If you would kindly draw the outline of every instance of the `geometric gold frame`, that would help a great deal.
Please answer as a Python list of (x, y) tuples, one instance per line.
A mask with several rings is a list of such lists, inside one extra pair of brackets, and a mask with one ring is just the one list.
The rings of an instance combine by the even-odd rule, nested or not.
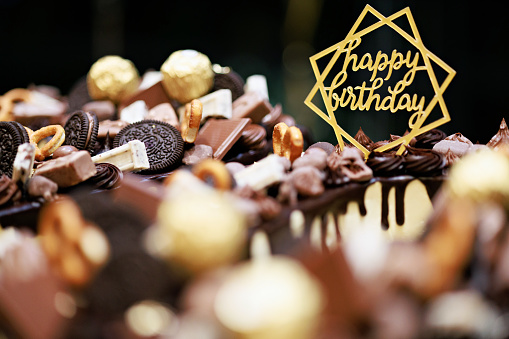
[[(343, 138), (361, 150), (367, 158), (369, 151), (359, 143), (343, 129), (337, 123), (331, 101), (332, 92), (326, 90), (323, 82), (339, 57), (345, 50), (345, 46), (354, 41), (382, 26), (387, 25), (418, 49), (423, 60), (425, 69), (430, 79), (434, 92), (434, 96), (423, 111), (409, 124), (411, 130), (407, 135), (378, 148), (374, 151), (384, 151), (401, 145), (396, 153), (401, 154), (405, 151), (404, 145), (408, 144), (412, 138), (450, 121), (450, 116), (443, 98), (443, 94), (455, 75), (455, 71), (435, 55), (425, 48), (421, 39), (412, 15), (408, 7), (388, 17), (385, 17), (367, 4), (363, 11), (344, 40), (310, 57), (311, 64), (316, 80), (315, 84), (305, 100), (305, 104), (326, 122), (333, 127), (339, 145), (342, 150), (344, 146)], [(357, 33), (358, 28), (367, 13), (371, 13), (380, 20)], [(406, 16), (410, 25), (413, 35), (411, 36), (392, 21), (402, 16)], [(447, 73), (446, 79), (439, 85), (437, 80), (430, 59)], [(443, 116), (437, 120), (424, 124), (424, 123), (438, 102)], [(322, 73), (318, 70), (317, 60), (333, 52), (333, 56)], [(312, 101), (319, 91), (325, 105), (327, 114), (317, 107)]]

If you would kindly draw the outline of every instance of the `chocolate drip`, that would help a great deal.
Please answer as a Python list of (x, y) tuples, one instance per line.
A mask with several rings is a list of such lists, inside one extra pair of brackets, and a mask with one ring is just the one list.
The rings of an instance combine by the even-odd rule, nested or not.
[(394, 186), (395, 190), (395, 207), (396, 221), (397, 225), (402, 226), (405, 222), (405, 209), (404, 200), (406, 188), (411, 179), (407, 180), (386, 180), (380, 181), (382, 185), (382, 199), (381, 204), (382, 208), (381, 215), (381, 224), (383, 229), (386, 230), (389, 228), (388, 214), (389, 212), (389, 192)]

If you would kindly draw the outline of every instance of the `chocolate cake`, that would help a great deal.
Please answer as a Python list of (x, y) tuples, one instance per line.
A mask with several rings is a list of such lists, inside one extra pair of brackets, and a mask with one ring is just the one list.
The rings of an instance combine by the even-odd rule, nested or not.
[[(400, 156), (395, 149), (377, 153), (374, 149), (400, 137), (389, 134), (387, 140), (373, 140), (359, 128), (354, 140), (371, 152), (366, 156), (349, 142), (342, 146), (311, 138), (309, 131), (284, 112), (281, 104), (272, 105), (265, 93), (253, 90), (235, 71), (214, 65), (200, 52), (188, 50), (173, 53), (155, 76), (144, 75), (140, 84), (134, 64), (122, 58), (99, 59), (87, 77), (87, 92), (82, 78), (63, 102), (74, 110), (52, 117), (53, 123), (65, 126), (66, 142), (52, 141), (57, 150), (35, 161), (34, 152), (40, 145), (30, 144), (32, 131), (20, 122), (2, 122), (7, 140), (0, 140), (3, 152), (0, 185), (0, 335), (28, 338), (131, 338), (150, 337), (263, 338), (388, 337), (423, 338), (455, 336), (487, 337), (485, 328), (469, 320), (482, 317), (501, 338), (509, 334), (509, 329), (497, 321), (508, 309), (508, 219), (509, 137), (505, 120), (488, 145), (475, 145), (459, 133), (449, 136), (437, 128), (411, 139)], [(196, 141), (187, 143), (180, 135), (189, 123), (182, 113), (190, 100), (200, 100), (202, 112)], [(476, 316), (462, 319), (444, 316), (463, 307)], [(101, 87), (103, 77), (113, 79), (109, 86)], [(71, 124), (73, 116), (85, 121)], [(185, 75), (175, 71), (185, 65)], [(16, 121), (18, 115), (6, 114)]]

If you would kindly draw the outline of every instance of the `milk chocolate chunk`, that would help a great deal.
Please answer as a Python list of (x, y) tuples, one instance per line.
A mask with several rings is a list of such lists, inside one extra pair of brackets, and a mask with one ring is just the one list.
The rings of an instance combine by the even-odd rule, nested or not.
[(96, 167), (90, 155), (87, 151), (79, 151), (57, 159), (47, 161), (38, 167), (33, 175), (41, 175), (55, 182), (60, 187), (67, 187), (75, 185), (91, 177), (96, 174)]
[(100, 101), (92, 101), (85, 104), (81, 109), (81, 110), (85, 111), (94, 112), (100, 122), (104, 120), (114, 119), (116, 111), (115, 105), (111, 101), (107, 100)]
[(213, 150), (213, 159), (221, 160), (231, 148), (240, 138), (244, 129), (251, 123), (250, 119), (242, 118), (244, 119), (233, 119), (229, 120), (221, 119), (209, 119), (200, 130), (197, 137), (195, 144), (198, 145), (202, 144), (211, 146)]
[(135, 102), (139, 100), (143, 100), (146, 104), (149, 109), (151, 109), (160, 104), (165, 103), (170, 103), (170, 99), (163, 88), (162, 81), (158, 81), (158, 82), (148, 88), (140, 90), (130, 97), (122, 101), (120, 105), (121, 109), (130, 105)]
[[(9, 229), (2, 232), (2, 248), (8, 247), (2, 254), (0, 258), (2, 274), (0, 276), (0, 309), (1, 327), (5, 326), (17, 338), (45, 339), (62, 337), (66, 328), (68, 321), (64, 315), (66, 310), (72, 311), (75, 306), (72, 297), (66, 292), (61, 284), (49, 269), (48, 263), (39, 243), (27, 235), (24, 235), (13, 229)], [(5, 237), (12, 237), (17, 239), (11, 240), (10, 244), (4, 243)]]
[(157, 120), (165, 122), (173, 126), (178, 129), (180, 128), (179, 120), (173, 107), (170, 103), (162, 103), (152, 108), (151, 108), (146, 116), (146, 119), (153, 120)]
[(110, 138), (114, 138), (118, 133), (118, 132), (129, 124), (128, 122), (121, 120), (104, 120), (99, 123), (98, 135), (96, 136), (100, 139), (106, 138), (106, 134), (108, 133)]
[(265, 116), (271, 112), (272, 108), (270, 104), (260, 93), (256, 92), (248, 92), (243, 95), (233, 102), (233, 106), (232, 119), (251, 118), (253, 123), (260, 123)]
[(71, 153), (79, 151), (76, 147), (69, 145), (65, 145), (58, 147), (52, 155), (52, 159), (57, 159), (57, 158), (65, 156), (71, 154)]

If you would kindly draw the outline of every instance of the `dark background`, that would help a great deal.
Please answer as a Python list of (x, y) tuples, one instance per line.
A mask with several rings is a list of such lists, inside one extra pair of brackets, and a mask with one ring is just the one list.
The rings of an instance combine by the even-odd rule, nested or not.
[[(458, 73), (444, 95), (452, 121), (441, 127), (448, 134), (461, 132), (474, 142), (486, 143), (497, 132), (502, 117), (507, 117), (508, 95), (508, 19), (499, 2), (437, 1), (371, 1), (295, 0), (223, 1), (97, 0), (93, 1), (39, 0), (0, 0), (0, 95), (15, 87), (25, 87), (32, 83), (57, 86), (65, 96), (76, 81), (87, 73), (93, 62), (103, 55), (116, 54), (131, 60), (141, 74), (150, 69), (158, 69), (173, 51), (189, 48), (205, 53), (212, 62), (231, 67), (245, 78), (253, 74), (265, 74), (268, 80), (271, 104), (282, 103), (284, 112), (294, 116), (297, 122), (311, 127), (315, 139), (335, 142), (331, 128), (302, 103), (315, 82), (308, 57), (344, 39), (367, 2), (386, 17), (409, 6), (425, 46)], [(380, 121), (387, 112), (378, 112), (376, 120), (365, 114), (359, 124), (359, 118), (338, 123), (351, 133), (355, 133), (360, 123), (373, 139), (388, 138), (389, 133), (399, 134), (388, 126), (381, 126)], [(373, 56), (379, 47), (373, 46)]]

